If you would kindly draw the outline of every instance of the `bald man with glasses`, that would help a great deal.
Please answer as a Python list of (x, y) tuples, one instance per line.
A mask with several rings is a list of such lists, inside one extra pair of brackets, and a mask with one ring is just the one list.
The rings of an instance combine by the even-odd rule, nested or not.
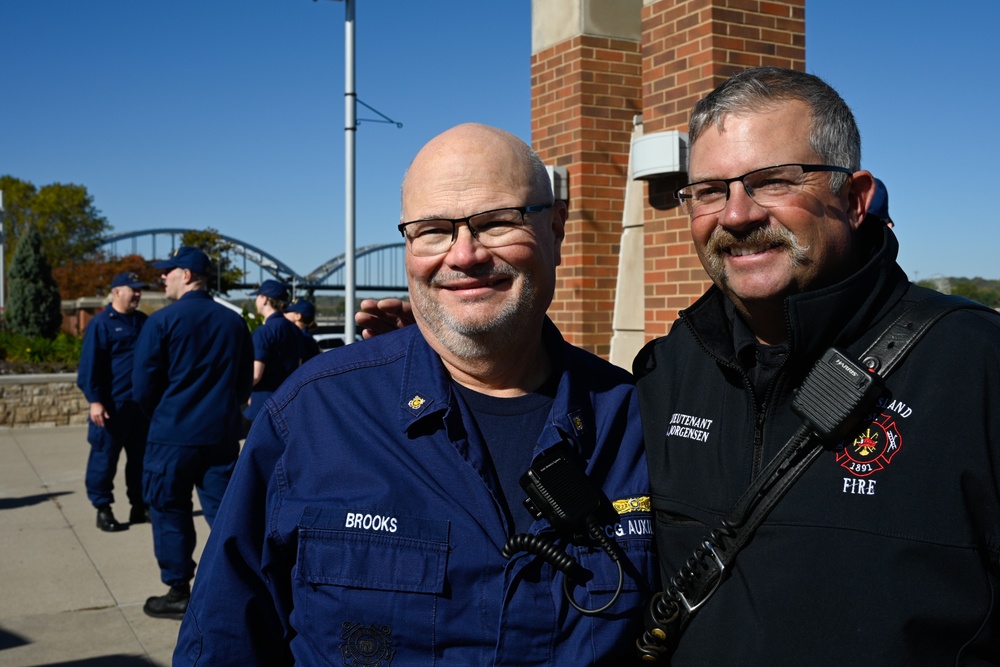
[[(635, 659), (633, 644), (655, 576), (648, 488), (635, 393), (629, 374), (565, 342), (545, 313), (553, 297), (567, 212), (565, 204), (554, 200), (545, 167), (531, 149), (509, 132), (469, 123), (450, 129), (424, 145), (403, 177), (401, 231), (406, 241), (405, 263), (416, 325), (329, 352), (295, 372), (263, 407), (249, 435), (205, 551), (174, 657), (174, 665), (380, 664), (385, 665), (621, 665)], [(538, 493), (529, 512), (521, 475)]]

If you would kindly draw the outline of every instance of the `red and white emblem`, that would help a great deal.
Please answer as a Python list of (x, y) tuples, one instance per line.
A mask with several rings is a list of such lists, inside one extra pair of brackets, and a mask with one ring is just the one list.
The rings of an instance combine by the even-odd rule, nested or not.
[(893, 416), (883, 413), (863, 428), (853, 441), (844, 443), (843, 447), (837, 451), (836, 460), (843, 467), (857, 477), (866, 477), (886, 467), (901, 447), (902, 439)]

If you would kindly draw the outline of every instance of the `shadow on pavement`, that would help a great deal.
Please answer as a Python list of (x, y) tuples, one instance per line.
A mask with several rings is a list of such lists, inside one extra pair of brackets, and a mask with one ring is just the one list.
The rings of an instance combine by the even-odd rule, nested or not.
[(7, 631), (0, 627), (0, 650), (12, 648), (24, 645), (28, 643), (28, 640), (21, 636)]
[(142, 657), (125, 655), (112, 655), (71, 661), (67, 662), (49, 663), (45, 665), (39, 665), (39, 667), (148, 667), (155, 664)]
[(39, 504), (53, 499), (59, 496), (68, 495), (72, 495), (73, 492), (67, 491), (58, 492), (26, 496), (19, 498), (0, 498), (0, 510), (15, 509)]

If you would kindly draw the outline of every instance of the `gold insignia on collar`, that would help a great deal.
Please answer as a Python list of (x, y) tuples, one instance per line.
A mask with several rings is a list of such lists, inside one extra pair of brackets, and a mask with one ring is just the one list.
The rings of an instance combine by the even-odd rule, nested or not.
[(416, 394), (414, 397), (410, 399), (408, 403), (408, 407), (414, 410), (418, 410), (420, 408), (426, 403), (426, 399)]
[(636, 512), (649, 512), (651, 508), (650, 499), (648, 496), (642, 496), (613, 501), (613, 506), (617, 513), (620, 515)]

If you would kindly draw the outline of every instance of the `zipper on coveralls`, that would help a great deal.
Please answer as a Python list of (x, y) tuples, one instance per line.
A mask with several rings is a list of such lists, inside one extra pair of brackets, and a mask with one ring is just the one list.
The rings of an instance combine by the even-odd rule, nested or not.
[[(750, 390), (754, 405), (754, 446), (751, 473), (751, 479), (755, 479), (760, 472), (762, 467), (764, 441), (763, 434), (769, 402), (773, 395), (777, 381), (782, 375), (785, 366), (791, 355), (790, 346), (785, 358), (774, 372), (763, 393), (764, 400), (760, 401), (746, 373), (742, 373), (744, 380)], [(785, 341), (792, 341), (792, 333), (788, 309), (787, 299), (784, 303), (783, 310), (786, 333)]]

